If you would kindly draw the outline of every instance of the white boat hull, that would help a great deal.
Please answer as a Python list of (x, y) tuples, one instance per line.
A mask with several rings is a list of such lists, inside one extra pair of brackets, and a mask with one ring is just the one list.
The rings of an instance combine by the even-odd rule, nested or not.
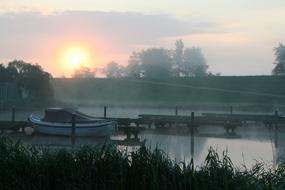
[[(77, 136), (100, 136), (100, 137), (113, 135), (115, 131), (115, 124), (113, 121), (101, 120), (97, 119), (99, 120), (93, 123), (76, 123), (75, 127), (75, 131), (74, 135)], [(35, 129), (35, 132), (51, 135), (58, 135), (71, 136), (72, 132), (72, 124), (70, 123), (65, 123), (45, 122), (31, 116), (29, 119), (30, 121), (33, 125)]]

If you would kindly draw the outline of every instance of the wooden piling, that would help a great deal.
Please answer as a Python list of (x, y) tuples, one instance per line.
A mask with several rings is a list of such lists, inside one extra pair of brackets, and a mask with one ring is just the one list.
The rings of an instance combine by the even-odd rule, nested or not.
[(194, 156), (194, 122), (195, 124), (194, 117), (195, 117), (194, 112), (191, 112), (191, 121), (190, 126), (191, 140), (191, 157), (193, 160)]
[(75, 136), (76, 122), (76, 117), (75, 113), (72, 113), (72, 121), (71, 136), (71, 140), (73, 146), (75, 142)]
[(176, 106), (175, 109), (175, 114), (177, 117), (178, 113), (178, 106)]
[(4, 100), (0, 100), (0, 112), (4, 111)]
[(11, 121), (15, 121), (15, 106), (12, 107), (11, 116)]
[(230, 106), (230, 115), (234, 114), (233, 113), (233, 106)]
[(107, 116), (107, 106), (104, 106), (104, 118), (108, 117)]
[(278, 117), (278, 111), (276, 110), (274, 114), (274, 140), (275, 148), (278, 148), (278, 119), (279, 115)]

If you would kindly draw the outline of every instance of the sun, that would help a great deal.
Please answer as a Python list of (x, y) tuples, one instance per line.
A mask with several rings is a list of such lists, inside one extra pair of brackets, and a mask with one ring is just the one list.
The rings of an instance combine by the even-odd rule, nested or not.
[(82, 47), (70, 47), (65, 50), (64, 56), (64, 60), (67, 66), (71, 69), (75, 69), (80, 67), (81, 66), (86, 66), (88, 65), (90, 61), (89, 58), (89, 54), (88, 50)]

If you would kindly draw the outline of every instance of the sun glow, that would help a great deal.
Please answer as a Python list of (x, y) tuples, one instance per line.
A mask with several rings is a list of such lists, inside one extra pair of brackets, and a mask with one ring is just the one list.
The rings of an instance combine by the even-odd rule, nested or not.
[(92, 70), (95, 68), (101, 67), (102, 63), (106, 63), (105, 58), (102, 58), (102, 55), (106, 53), (102, 49), (106, 48), (101, 44), (99, 49), (97, 46), (100, 42), (88, 39), (83, 40), (69, 39), (70, 38), (62, 40), (58, 43), (56, 51), (55, 56), (54, 62), (55, 64), (54, 68), (61, 77), (71, 77), (79, 68), (83, 67), (87, 67)]
[(88, 50), (85, 49), (81, 47), (73, 47), (65, 50), (64, 56), (64, 60), (67, 66), (71, 69), (75, 69), (80, 67), (81, 66), (88, 66), (90, 61), (89, 54)]

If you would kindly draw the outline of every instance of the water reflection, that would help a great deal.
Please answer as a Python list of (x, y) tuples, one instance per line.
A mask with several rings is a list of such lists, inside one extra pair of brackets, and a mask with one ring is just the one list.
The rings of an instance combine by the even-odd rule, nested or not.
[[(223, 137), (224, 129), (220, 127), (215, 127), (211, 126), (200, 128), (199, 131), (201, 134), (205, 133), (214, 135), (205, 137), (195, 135), (194, 160), (197, 165), (202, 165), (209, 148), (213, 147), (221, 156), (223, 151), (227, 150), (230, 157), (235, 165), (245, 165), (248, 167), (252, 166), (257, 161), (261, 161), (269, 165), (282, 162), (285, 158), (285, 130), (280, 126), (278, 133), (278, 147), (275, 149), (274, 140), (274, 132), (266, 127), (262, 124), (251, 123), (245, 127), (241, 127), (236, 130), (236, 133), (240, 135), (241, 138), (235, 138), (235, 139)], [(159, 134), (154, 134), (145, 132), (139, 136), (147, 141), (147, 146), (154, 148), (157, 146), (163, 150), (173, 159), (177, 161), (185, 161), (189, 163), (191, 158), (190, 151), (190, 136), (186, 135), (171, 135), (167, 134), (163, 135)], [(148, 113), (151, 114), (174, 114), (176, 109), (168, 108), (154, 108), (144, 107), (146, 108), (109, 107), (107, 110), (107, 117), (129, 117), (136, 118), (138, 114)], [(23, 141), (33, 144), (60, 144), (66, 146), (70, 146), (70, 137), (34, 136), (16, 137), (17, 138), (22, 138)], [(103, 114), (103, 107), (80, 107), (79, 111), (92, 115), (101, 117)], [(104, 143), (107, 139), (83, 138), (76, 138), (76, 144), (90, 144), (94, 145)], [(31, 111), (16, 111), (16, 120), (25, 120), (32, 113), (43, 115), (43, 110)], [(11, 112), (2, 112), (0, 115), (0, 119), (11, 119)], [(190, 116), (191, 110), (184, 109), (179, 111), (179, 114)], [(116, 139), (122, 139), (122, 136), (117, 136)], [(216, 138), (218, 133), (221, 138)]]
[[(245, 136), (239, 139), (204, 137), (195, 136), (194, 159), (196, 165), (201, 165), (203, 162), (207, 154), (210, 147), (212, 147), (218, 151), (219, 155), (222, 155), (223, 151), (228, 151), (228, 154), (232, 160), (236, 165), (245, 165), (249, 167), (256, 163), (256, 161), (261, 161), (267, 164), (273, 164), (274, 154), (274, 147), (270, 139), (266, 138), (265, 135), (258, 138), (246, 138), (251, 135), (247, 133)], [(162, 135), (158, 135), (147, 134), (145, 137), (149, 145), (153, 147), (157, 146), (162, 149), (170, 155), (172, 159), (179, 161), (185, 161), (189, 163), (191, 158), (190, 152), (190, 136), (182, 136)], [(244, 132), (246, 131), (238, 131), (238, 133)]]

